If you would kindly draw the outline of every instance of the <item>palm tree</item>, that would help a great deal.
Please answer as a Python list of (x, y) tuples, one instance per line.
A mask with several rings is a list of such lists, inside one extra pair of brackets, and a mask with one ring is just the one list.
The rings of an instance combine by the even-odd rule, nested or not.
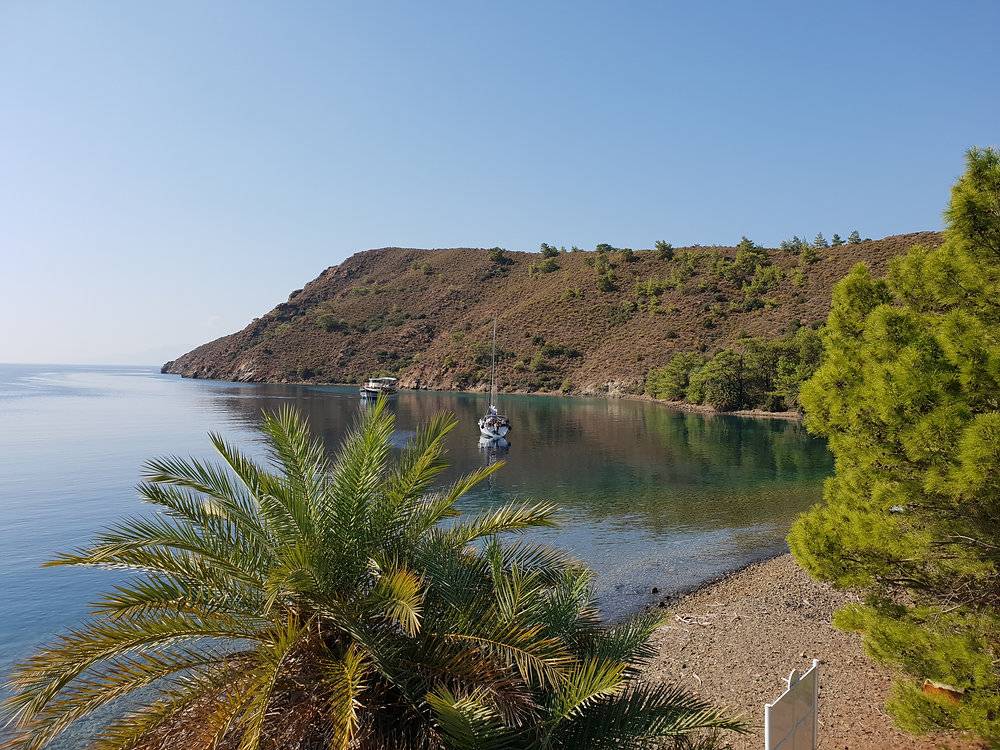
[(216, 434), (210, 438), (223, 463), (176, 458), (150, 461), (138, 493), (159, 512), (122, 521), (99, 535), (95, 543), (50, 563), (127, 571), (132, 575), (94, 605), (93, 618), (15, 667), (4, 706), (12, 736), (2, 747), (20, 750), (44, 748), (68, 726), (104, 706), (110, 716), (91, 745), (97, 750), (312, 748), (616, 748), (709, 727), (740, 729), (739, 724), (677, 688), (645, 686), (635, 680), (637, 666), (652, 655), (647, 640), (659, 621), (649, 614), (611, 628), (602, 627), (591, 597), (588, 572), (557, 550), (508, 538), (510, 533), (554, 523), (552, 505), (512, 503), (470, 518), (458, 518), (457, 500), (502, 465), (485, 467), (440, 490), (431, 489), (444, 467), (444, 439), (457, 423), (448, 415), (433, 418), (397, 457), (390, 447), (395, 420), (381, 399), (353, 428), (332, 463), (301, 417), (289, 408), (263, 418), (269, 465), (256, 462)]

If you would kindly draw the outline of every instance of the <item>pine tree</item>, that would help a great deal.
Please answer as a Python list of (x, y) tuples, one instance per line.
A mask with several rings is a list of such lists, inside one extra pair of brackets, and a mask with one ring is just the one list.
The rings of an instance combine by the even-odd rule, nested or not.
[(862, 242), (859, 232), (855, 228), (850, 234), (848, 238), (848, 244), (858, 244)]
[(822, 233), (818, 233), (815, 238), (813, 243), (814, 247), (819, 248), (825, 248), (829, 247), (829, 244), (825, 238)]
[(662, 240), (658, 240), (655, 244), (658, 258), (662, 260), (672, 260), (674, 253), (673, 245)]
[(838, 247), (844, 244), (844, 240), (840, 236), (839, 234), (835, 233), (831, 240), (831, 246)]
[(815, 577), (864, 591), (863, 603), (849, 605), (834, 616), (837, 627), (863, 632), (867, 654), (903, 673), (887, 706), (901, 725), (915, 732), (954, 727), (976, 733), (991, 743), (1000, 743), (1000, 453), (1000, 193), (1000, 152), (975, 148), (968, 153), (968, 168), (953, 189), (944, 241), (938, 248), (916, 246), (892, 264), (887, 279), (876, 279), (860, 263), (837, 285), (825, 333), (822, 365), (801, 392), (809, 429), (826, 436), (836, 459), (836, 473), (826, 484), (823, 502), (799, 518), (788, 539), (795, 557)]

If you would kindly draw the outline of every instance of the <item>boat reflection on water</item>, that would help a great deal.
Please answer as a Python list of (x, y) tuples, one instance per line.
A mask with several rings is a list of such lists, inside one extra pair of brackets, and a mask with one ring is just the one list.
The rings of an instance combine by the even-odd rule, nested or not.
[(499, 456), (504, 454), (510, 449), (510, 443), (507, 439), (502, 437), (496, 438), (489, 438), (483, 435), (478, 442), (479, 450), (490, 459), (494, 459)]

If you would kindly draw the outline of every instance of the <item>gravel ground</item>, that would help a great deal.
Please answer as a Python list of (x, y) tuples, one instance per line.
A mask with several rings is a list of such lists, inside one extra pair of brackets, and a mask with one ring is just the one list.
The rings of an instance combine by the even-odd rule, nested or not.
[(763, 749), (763, 705), (779, 696), (785, 686), (784, 680), (792, 669), (806, 670), (814, 657), (820, 660), (819, 748), (823, 750), (845, 749), (914, 750), (976, 748), (981, 746), (956, 734), (916, 738), (897, 729), (883, 708), (892, 680), (890, 673), (865, 659), (858, 636), (837, 631), (830, 625), (832, 612), (853, 596), (809, 579), (788, 554), (747, 568), (667, 605), (668, 623), (653, 636), (660, 655), (646, 669), (645, 679), (682, 684), (747, 718), (751, 729), (749, 735), (725, 737), (735, 750)]

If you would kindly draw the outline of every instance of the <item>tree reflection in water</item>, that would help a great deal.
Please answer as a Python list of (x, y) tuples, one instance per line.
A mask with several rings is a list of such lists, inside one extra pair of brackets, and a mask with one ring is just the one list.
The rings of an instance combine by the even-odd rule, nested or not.
[[(810, 437), (799, 422), (687, 413), (640, 401), (549, 397), (503, 396), (503, 405), (516, 430), (509, 448), (480, 445), (476, 420), (486, 405), (487, 394), (402, 392), (391, 402), (400, 428), (395, 444), (404, 446), (416, 425), (443, 409), (457, 414), (462, 424), (449, 439), (451, 469), (442, 479), (443, 483), (486, 461), (505, 460), (508, 466), (467, 500), (468, 510), (499, 504), (516, 495), (552, 500), (562, 507), (562, 528), (536, 533), (539, 540), (566, 547), (597, 570), (603, 605), (611, 615), (647, 604), (652, 585), (666, 592), (690, 586), (784, 548), (784, 536), (794, 516), (819, 498), (822, 479), (832, 471), (832, 461), (823, 441)], [(292, 401), (304, 413), (332, 451), (362, 407), (353, 388), (220, 384), (208, 390), (213, 407), (248, 429), (258, 424), (260, 412)]]

